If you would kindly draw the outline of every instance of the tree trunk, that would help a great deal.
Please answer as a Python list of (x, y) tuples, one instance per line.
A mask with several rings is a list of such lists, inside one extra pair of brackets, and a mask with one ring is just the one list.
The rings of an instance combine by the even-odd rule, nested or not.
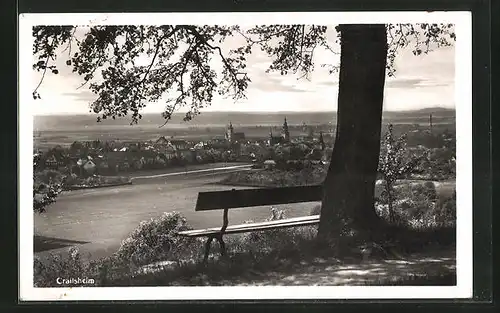
[(338, 107), (335, 143), (327, 176), (324, 182), (324, 195), (322, 200), (321, 215), (318, 235), (319, 239), (330, 241), (344, 235), (359, 233), (370, 234), (374, 227), (378, 226), (380, 220), (375, 212), (374, 203), (374, 193), (380, 149), (380, 144), (387, 50), (387, 41), (385, 24), (375, 25), (340, 25), (339, 29), (341, 36), (341, 57), (339, 79)]

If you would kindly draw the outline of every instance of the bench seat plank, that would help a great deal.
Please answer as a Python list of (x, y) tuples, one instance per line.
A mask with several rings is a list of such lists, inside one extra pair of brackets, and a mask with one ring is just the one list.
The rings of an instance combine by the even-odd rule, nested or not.
[(322, 200), (323, 193), (323, 189), (322, 185), (310, 185), (306, 186), (278, 187), (269, 188), (247, 189), (200, 192), (198, 195), (195, 211), (217, 210), (226, 209), (234, 209), (239, 208), (276, 205), (306, 202), (316, 202)]
[[(234, 225), (228, 226), (224, 233), (225, 234), (233, 234), (240, 233), (273, 229), (281, 228), (302, 226), (313, 225), (319, 223), (319, 215), (311, 215), (313, 216), (298, 217), (272, 221)], [(194, 230), (192, 230), (179, 232), (178, 235), (188, 237), (200, 237), (212, 235), (219, 234), (221, 229), (220, 227), (211, 228)]]

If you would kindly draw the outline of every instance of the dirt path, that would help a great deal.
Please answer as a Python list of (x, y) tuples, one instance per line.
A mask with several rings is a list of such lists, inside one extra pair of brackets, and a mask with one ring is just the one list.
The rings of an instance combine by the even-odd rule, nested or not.
[(422, 254), (415, 254), (404, 260), (393, 259), (377, 261), (347, 261), (341, 262), (336, 259), (325, 259), (317, 258), (309, 262), (302, 261), (298, 264), (284, 264), (277, 269), (264, 273), (252, 272), (246, 277), (238, 281), (231, 280), (221, 282), (221, 285), (244, 286), (298, 286), (303, 285), (312, 286), (327, 285), (331, 286), (340, 285), (364, 285), (380, 281), (386, 282), (395, 281), (404, 277), (432, 276), (455, 271), (456, 257), (455, 249)]

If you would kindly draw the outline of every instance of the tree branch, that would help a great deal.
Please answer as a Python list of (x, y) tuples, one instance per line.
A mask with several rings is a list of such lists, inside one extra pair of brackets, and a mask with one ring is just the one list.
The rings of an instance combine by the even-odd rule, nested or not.
[[(156, 47), (155, 52), (151, 61), (148, 67), (144, 73), (144, 75), (140, 82), (135, 86), (135, 92), (133, 97), (134, 101), (137, 100), (139, 89), (143, 86), (145, 81), (149, 74), (155, 62), (157, 57), (160, 50), (162, 41), (170, 37), (176, 33), (180, 28), (176, 25), (170, 32), (165, 34), (160, 38), (156, 44)], [(134, 116), (135, 118), (135, 113)]]
[(266, 42), (273, 37), (279, 36), (284, 34), (289, 30), (287, 29), (276, 32), (274, 32), (276, 33), (264, 35), (265, 39), (255, 40), (245, 35), (242, 31), (238, 30), (236, 31), (241, 35), (246, 39), (248, 43), (255, 44), (259, 44), (259, 45), (264, 42)]
[[(92, 70), (88, 75), (91, 75), (88, 77), (93, 77), (93, 75), (98, 68), (99, 68), (99, 64), (101, 63), (103, 59), (103, 55), (101, 55), (96, 63), (96, 64)], [(81, 85), (76, 88), (77, 90), (85, 86), (91, 80), (89, 79), (83, 79), (85, 80)]]
[(154, 52), (153, 58), (149, 65), (148, 69), (147, 69), (143, 78), (140, 83), (140, 85), (142, 85), (147, 77), (155, 61), (160, 50), (161, 44), (162, 41), (170, 37), (175, 34), (175, 32), (179, 30), (179, 26), (175, 26), (172, 31), (166, 34), (159, 39), (157, 43), (155, 53)]
[(161, 128), (167, 124), (171, 117), (171, 114), (174, 112), (178, 105), (186, 95), (184, 89), (184, 83), (183, 79), (185, 72), (186, 74), (187, 65), (191, 62), (192, 58), (191, 59), (193, 53), (197, 48), (201, 42), (197, 42), (193, 47), (192, 43), (187, 49), (184, 54), (182, 63), (176, 63), (178, 64), (182, 64), (182, 68), (178, 76), (178, 81), (179, 87), (178, 89), (181, 94), (175, 100), (172, 108), (168, 112), (164, 111), (165, 122), (158, 127)]
[(76, 31), (76, 27), (74, 27), (72, 32), (68, 41), (68, 44), (66, 48), (62, 51), (63, 53), (69, 49), (68, 54), (70, 57), (71, 55), (71, 46), (74, 35)]
[(238, 78), (236, 73), (231, 66), (227, 60), (224, 56), (220, 47), (218, 46), (213, 46), (198, 32), (194, 26), (186, 26), (186, 29), (190, 31), (189, 32), (195, 36), (195, 38), (208, 47), (213, 50), (217, 50), (220, 57), (223, 62), (225, 67), (232, 76), (237, 83), (238, 79)]
[[(33, 92), (33, 97), (36, 98), (37, 96), (37, 91), (40, 87), (44, 79), (48, 66), (48, 62), (50, 57), (50, 53), (47, 53), (47, 57), (45, 61), (45, 66), (43, 71), (42, 76), (37, 86)], [(54, 37), (52, 40), (51, 46), (53, 46), (55, 39)], [(39, 96), (38, 97), (39, 99)]]

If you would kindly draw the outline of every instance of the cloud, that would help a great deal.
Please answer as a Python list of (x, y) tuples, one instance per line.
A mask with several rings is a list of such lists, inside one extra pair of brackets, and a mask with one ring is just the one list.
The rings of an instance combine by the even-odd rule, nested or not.
[(300, 81), (292, 82), (285, 80), (287, 79), (282, 79), (269, 75), (266, 79), (261, 82), (263, 83), (258, 85), (258, 89), (262, 91), (275, 92), (288, 92), (299, 93), (308, 92), (308, 90), (300, 89)]
[(65, 92), (60, 95), (65, 96), (66, 96), (74, 98), (77, 98), (77, 101), (84, 101), (89, 102), (94, 101), (97, 97), (97, 95), (92, 92), (88, 90), (82, 90), (80, 91), (76, 90), (78, 91), (69, 92)]
[(338, 85), (338, 81), (337, 81), (331, 80), (333, 81), (323, 81), (316, 83), (322, 86), (333, 87), (331, 86), (336, 86)]
[(302, 82), (298, 80), (292, 75), (280, 75), (279, 73), (273, 72), (265, 73), (269, 65), (269, 59), (268, 62), (259, 62), (252, 64), (252, 68), (249, 74), (252, 80), (252, 83), (250, 88), (264, 92), (284, 92), (301, 93), (310, 91), (300, 87)]
[(440, 80), (421, 77), (415, 77), (397, 78), (391, 79), (386, 81), (385, 88), (414, 88), (437, 87), (446, 87), (454, 84), (453, 82), (442, 79)]

